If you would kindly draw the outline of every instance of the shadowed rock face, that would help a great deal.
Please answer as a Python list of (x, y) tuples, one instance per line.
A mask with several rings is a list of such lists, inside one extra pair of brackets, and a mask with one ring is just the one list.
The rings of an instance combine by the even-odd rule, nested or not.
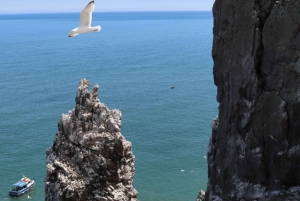
[(220, 104), (218, 118), (214, 125), (208, 151), (208, 175), (209, 179), (206, 194), (206, 200), (254, 200), (261, 201), (266, 200), (271, 201), (300, 200), (300, 58), (300, 2), (295, 0), (286, 1), (262, 0), (216, 0), (213, 8), (214, 22), (214, 36), (212, 53), (214, 61), (214, 79), (218, 90), (217, 99)]
[(137, 192), (132, 185), (133, 177), (135, 172), (134, 165), (134, 155), (132, 154), (131, 143), (125, 140), (120, 131), (122, 120), (121, 112), (118, 110), (110, 110), (102, 103), (98, 100), (98, 85), (94, 86), (91, 92), (89, 92), (90, 83), (84, 79), (79, 82), (76, 98), (76, 105), (75, 109), (61, 116), (58, 125), (58, 131), (55, 136), (53, 144), (47, 151), (47, 174), (45, 182), (46, 201), (76, 201), (137, 201)]

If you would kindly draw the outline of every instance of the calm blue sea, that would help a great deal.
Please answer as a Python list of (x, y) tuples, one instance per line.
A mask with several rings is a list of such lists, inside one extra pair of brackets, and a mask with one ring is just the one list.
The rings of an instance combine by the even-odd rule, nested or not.
[(79, 13), (61, 14), (36, 14), (0, 15), (0, 168), (0, 200), (12, 200), (7, 195), (12, 185), (23, 175), (36, 178), (37, 184), (34, 190), (28, 194), (14, 200), (27, 200), (28, 195), (35, 201), (44, 200), (44, 180), (46, 172), (45, 152), (52, 144), (60, 115), (74, 108), (78, 83), (81, 78), (87, 78), (92, 85), (99, 84), (100, 100), (111, 109), (116, 108), (121, 110), (123, 117), (122, 133), (126, 139), (132, 142), (133, 152), (136, 157), (135, 162), (136, 173), (133, 185), (139, 193), (138, 197), (140, 201), (195, 201), (200, 189), (206, 188), (207, 180), (207, 165), (205, 157), (211, 132), (210, 122), (217, 115), (216, 88), (214, 84), (212, 70), (213, 64), (211, 56), (213, 19), (210, 12), (135, 12), (131, 13), (95, 13), (92, 25), (101, 25), (101, 32), (67, 38), (69, 31), (78, 25)]

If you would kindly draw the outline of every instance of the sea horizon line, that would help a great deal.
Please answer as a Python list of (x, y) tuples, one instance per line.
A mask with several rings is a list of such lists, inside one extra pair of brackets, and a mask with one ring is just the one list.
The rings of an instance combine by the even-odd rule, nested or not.
[[(176, 13), (183, 12), (181, 13), (194, 12), (204, 12), (208, 13), (213, 11), (209, 10), (178, 10), (170, 11), (166, 10), (158, 11), (154, 11), (148, 10), (150, 11), (96, 11), (93, 13), (170, 13), (174, 12), (172, 13), (178, 12)], [(32, 15), (41, 14), (79, 14), (80, 12), (71, 11), (53, 12), (49, 11), (51, 12), (5, 12), (1, 13), (0, 11), (0, 15), (27, 15), (34, 14)]]

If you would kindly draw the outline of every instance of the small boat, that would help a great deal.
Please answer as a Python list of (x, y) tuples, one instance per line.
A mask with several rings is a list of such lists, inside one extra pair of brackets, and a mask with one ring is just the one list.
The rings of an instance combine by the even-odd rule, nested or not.
[(33, 187), (35, 183), (35, 179), (34, 178), (30, 179), (24, 176), (23, 176), (21, 180), (14, 184), (15, 187), (11, 190), (9, 191), (9, 195), (14, 197), (19, 196), (25, 193), (30, 190), (32, 190)]

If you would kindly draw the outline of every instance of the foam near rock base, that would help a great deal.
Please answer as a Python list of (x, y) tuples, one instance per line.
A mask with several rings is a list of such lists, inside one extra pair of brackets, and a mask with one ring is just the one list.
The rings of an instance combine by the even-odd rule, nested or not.
[(133, 177), (135, 173), (134, 164), (134, 155), (132, 154), (131, 143), (127, 141), (121, 133), (122, 115), (120, 111), (115, 109), (110, 110), (98, 99), (98, 90), (99, 86), (95, 85), (91, 92), (89, 90), (90, 82), (83, 78), (79, 83), (75, 101), (76, 105), (74, 110), (70, 111), (66, 114), (62, 114), (58, 124), (58, 131), (55, 136), (53, 144), (47, 151), (47, 174), (45, 180), (46, 201), (72, 200), (81, 201), (97, 200), (102, 201), (137, 201), (137, 191), (132, 187)]

